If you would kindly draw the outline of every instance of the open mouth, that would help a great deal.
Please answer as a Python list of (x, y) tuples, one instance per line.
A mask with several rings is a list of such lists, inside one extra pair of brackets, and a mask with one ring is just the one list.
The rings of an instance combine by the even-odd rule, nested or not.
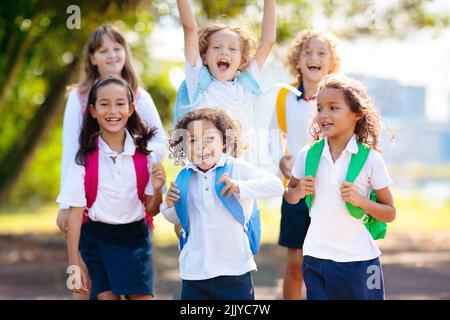
[(105, 119), (108, 123), (115, 124), (120, 122), (121, 118), (117, 117), (113, 117), (109, 118), (105, 118)]
[(334, 123), (325, 122), (324, 121), (321, 125), (323, 129), (329, 129), (333, 124)]
[(230, 62), (226, 60), (219, 60), (217, 63), (217, 65), (220, 71), (227, 71), (230, 66)]
[(321, 66), (316, 64), (311, 64), (307, 66), (310, 71), (314, 71), (317, 72), (321, 70)]

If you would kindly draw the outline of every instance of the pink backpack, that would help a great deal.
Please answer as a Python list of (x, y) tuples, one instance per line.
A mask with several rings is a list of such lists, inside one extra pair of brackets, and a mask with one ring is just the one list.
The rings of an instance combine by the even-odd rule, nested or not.
[[(98, 173), (99, 161), (98, 138), (97, 139), (97, 146), (95, 151), (91, 153), (86, 157), (85, 178), (84, 182), (87, 204), (87, 206), (84, 211), (83, 218), (83, 225), (88, 221), (88, 212), (96, 200), (98, 188)], [(137, 184), (137, 196), (144, 205), (144, 194), (145, 188), (149, 180), (148, 163), (147, 157), (136, 148), (136, 151), (133, 156), (134, 168), (135, 168)], [(154, 230), (153, 217), (146, 211), (145, 217), (150, 229)]]

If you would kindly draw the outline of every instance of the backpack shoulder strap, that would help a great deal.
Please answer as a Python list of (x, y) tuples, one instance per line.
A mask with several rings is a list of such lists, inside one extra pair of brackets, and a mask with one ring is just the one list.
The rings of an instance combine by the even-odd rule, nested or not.
[(86, 157), (86, 161), (84, 182), (86, 201), (86, 207), (85, 212), (83, 218), (83, 223), (86, 223), (88, 218), (87, 215), (88, 211), (92, 206), (96, 200), (98, 188), (98, 177), (99, 159), (98, 136), (96, 139), (96, 148), (93, 152), (89, 153)]
[(247, 71), (241, 71), (237, 76), (237, 80), (246, 90), (250, 91), (253, 95), (258, 96), (262, 94), (262, 92), (258, 83), (254, 77)]
[(148, 161), (147, 156), (140, 152), (138, 148), (136, 148), (136, 150), (133, 156), (133, 160), (135, 169), (136, 176), (137, 188), (138, 197), (141, 201), (142, 203), (144, 200), (144, 196), (145, 188), (148, 183), (150, 175), (149, 176), (148, 167)]
[[(287, 131), (286, 112), (286, 98), (289, 91), (286, 87), (282, 87), (277, 94), (276, 103), (277, 121), (280, 129), (285, 135)], [(296, 87), (298, 86), (298, 82), (294, 82), (289, 85)]]
[(184, 168), (179, 173), (176, 178), (175, 182), (177, 187), (180, 191), (180, 199), (174, 202), (175, 209), (179, 220), (182, 227), (187, 236), (189, 233), (188, 209), (188, 193), (189, 185), (193, 170)]
[[(309, 149), (306, 157), (305, 166), (305, 176), (311, 176), (315, 177), (325, 143), (324, 138), (313, 143)], [(309, 209), (311, 209), (311, 195), (307, 195), (305, 198), (305, 201), (308, 206)]]
[[(347, 172), (345, 181), (353, 183), (356, 179), (361, 171), (368, 157), (370, 152), (370, 148), (362, 143), (363, 142), (357, 141), (358, 149), (358, 153), (352, 155), (349, 166)], [(350, 202), (345, 202), (347, 208), (350, 214), (357, 219), (361, 219), (365, 214), (364, 210), (358, 207), (353, 206)], [(371, 200), (376, 199), (374, 197), (374, 193), (371, 193)]]
[(198, 81), (197, 90), (192, 98), (192, 101), (190, 101), (186, 82), (184, 79), (177, 92), (175, 104), (173, 110), (173, 121), (174, 127), (178, 120), (185, 114), (191, 111), (199, 104), (200, 100), (204, 93), (209, 87), (213, 81), (208, 69), (206, 66), (202, 66), (199, 72), (199, 76)]
[(224, 205), (232, 214), (241, 225), (245, 228), (246, 224), (245, 217), (242, 207), (236, 197), (232, 195), (228, 198), (220, 194), (225, 185), (225, 181), (220, 184), (216, 183), (225, 172), (229, 172), (231, 169), (231, 162), (228, 158), (224, 166), (216, 168), (215, 183), (215, 188), (216, 194)]

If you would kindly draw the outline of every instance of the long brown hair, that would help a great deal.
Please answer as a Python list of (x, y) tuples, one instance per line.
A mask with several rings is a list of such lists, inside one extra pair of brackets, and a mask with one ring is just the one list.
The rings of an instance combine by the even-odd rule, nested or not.
[(121, 45), (125, 51), (125, 63), (121, 73), (121, 76), (129, 85), (135, 94), (136, 93), (139, 85), (139, 78), (133, 66), (131, 52), (127, 43), (124, 37), (113, 25), (105, 24), (94, 30), (90, 35), (83, 53), (83, 71), (82, 80), (77, 85), (80, 89), (81, 96), (88, 93), (93, 84), (100, 78), (98, 67), (92, 64), (91, 57), (102, 45), (103, 41), (103, 36), (106, 35)]
[[(381, 126), (379, 114), (367, 93), (365, 88), (362, 83), (354, 79), (342, 75), (330, 74), (323, 79), (319, 87), (319, 92), (325, 88), (331, 88), (341, 90), (344, 96), (345, 100), (351, 111), (361, 118), (356, 123), (354, 132), (357, 136), (358, 140), (367, 145), (372, 149), (379, 150), (380, 130)], [(321, 137), (320, 129), (317, 123), (317, 117), (314, 117), (310, 131), (314, 140), (319, 140)]]
[[(100, 134), (100, 127), (96, 119), (92, 117), (89, 108), (90, 105), (96, 106), (97, 94), (99, 88), (111, 84), (116, 84), (126, 88), (127, 92), (127, 97), (129, 105), (133, 104), (134, 98), (133, 92), (128, 84), (121, 78), (114, 76), (109, 76), (95, 82), (90, 91), (86, 110), (84, 112), (82, 126), (79, 138), (79, 149), (76, 155), (76, 164), (86, 166), (86, 156), (97, 148), (96, 139)], [(147, 150), (147, 144), (150, 139), (153, 138), (157, 130), (156, 127), (149, 128), (142, 120), (136, 109), (128, 119), (126, 127), (133, 139), (136, 146), (142, 154), (148, 155), (151, 151)]]

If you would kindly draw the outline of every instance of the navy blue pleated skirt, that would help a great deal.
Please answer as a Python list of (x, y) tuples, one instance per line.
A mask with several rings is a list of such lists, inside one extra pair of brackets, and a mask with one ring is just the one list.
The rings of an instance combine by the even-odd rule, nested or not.
[(140, 294), (153, 295), (153, 274), (152, 251), (152, 234), (149, 229), (145, 219), (133, 223), (118, 225), (113, 225), (100, 222), (97, 222), (90, 220), (81, 228), (80, 243), (80, 252), (83, 259), (86, 264), (92, 283), (90, 298), (95, 300), (98, 294), (103, 292), (110, 291), (115, 295), (123, 295)]

